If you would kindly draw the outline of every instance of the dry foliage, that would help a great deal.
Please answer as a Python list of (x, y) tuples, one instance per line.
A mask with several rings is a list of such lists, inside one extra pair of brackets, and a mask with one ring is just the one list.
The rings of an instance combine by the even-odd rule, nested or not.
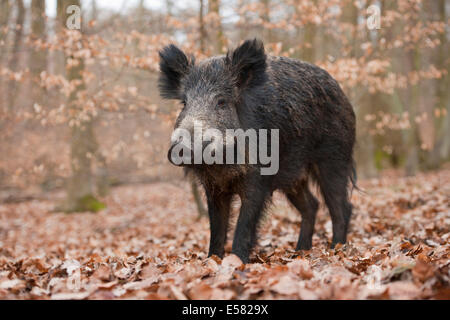
[(229, 254), (231, 243), (227, 244), (227, 256), (223, 259), (206, 257), (209, 235), (208, 219), (198, 221), (188, 184), (176, 186), (168, 183), (116, 188), (106, 200), (108, 209), (98, 214), (72, 214), (52, 213), (53, 202), (35, 201), (18, 204), (0, 205), (0, 299), (443, 299), (450, 299), (450, 245), (450, 170), (445, 170), (435, 173), (423, 174), (413, 178), (392, 177), (361, 182), (366, 194), (354, 192), (353, 201), (355, 208), (348, 244), (334, 250), (328, 249), (332, 223), (323, 208), (319, 213), (313, 249), (307, 252), (294, 252), (301, 218), (278, 194), (269, 215), (261, 227), (259, 241), (249, 264), (243, 265), (237, 257)]

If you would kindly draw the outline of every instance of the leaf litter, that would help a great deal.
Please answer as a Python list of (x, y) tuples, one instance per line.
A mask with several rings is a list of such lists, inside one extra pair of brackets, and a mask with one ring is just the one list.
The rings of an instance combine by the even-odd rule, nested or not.
[[(117, 188), (105, 200), (109, 208), (96, 214), (74, 214), (52, 213), (55, 201), (33, 201), (15, 204), (0, 204), (0, 299), (290, 299), (450, 299), (450, 245), (450, 169), (408, 178), (386, 177), (360, 182), (365, 193), (353, 192), (354, 214), (347, 244), (330, 250), (331, 224), (326, 209), (321, 208), (318, 215), (312, 250), (301, 252), (294, 251), (302, 217), (277, 193), (273, 204), (261, 226), (259, 240), (249, 264), (243, 265), (239, 258), (231, 254), (231, 240), (227, 242), (224, 260), (215, 256), (208, 258), (209, 224), (207, 219), (198, 220), (196, 210), (187, 184), (156, 183), (149, 185), (126, 186)], [(234, 205), (234, 213), (236, 217), (238, 206)], [(63, 195), (55, 193), (54, 200)]]

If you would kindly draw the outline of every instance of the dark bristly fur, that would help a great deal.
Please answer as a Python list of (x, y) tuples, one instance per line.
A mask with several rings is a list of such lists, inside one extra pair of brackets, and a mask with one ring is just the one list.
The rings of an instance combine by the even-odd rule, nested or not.
[(250, 88), (256, 87), (266, 81), (266, 69), (267, 67), (266, 56), (263, 43), (256, 40), (251, 41), (247, 41), (241, 46), (231, 53), (228, 53), (226, 59), (226, 64), (230, 66), (230, 70), (236, 77), (236, 84), (239, 88), (243, 87)]
[(169, 45), (163, 49), (160, 53), (161, 64), (160, 65), (161, 75), (159, 81), (159, 85), (160, 93), (163, 98), (170, 99), (180, 99), (180, 80), (189, 72), (189, 68), (191, 64), (188, 59), (181, 50), (174, 45)]
[(159, 87), (163, 97), (182, 100), (185, 105), (176, 122), (176, 126), (191, 130), (193, 126), (189, 119), (200, 120), (210, 128), (224, 129), (279, 129), (279, 172), (272, 176), (261, 176), (260, 165), (193, 165), (186, 169), (194, 173), (205, 188), (210, 219), (211, 235), (209, 255), (223, 256), (229, 217), (230, 202), (234, 194), (240, 196), (242, 204), (233, 241), (232, 252), (246, 262), (255, 243), (258, 223), (274, 191), (281, 190), (302, 215), (302, 226), (296, 250), (311, 249), (318, 202), (307, 186), (309, 180), (317, 183), (331, 215), (333, 226), (332, 246), (345, 242), (352, 210), (349, 200), (349, 186), (355, 183), (355, 174), (353, 158), (353, 149), (355, 141), (355, 115), (352, 107), (339, 85), (325, 70), (311, 64), (290, 58), (269, 56), (265, 53), (263, 43), (257, 39), (248, 41), (226, 55), (210, 58), (196, 65), (179, 49), (171, 44), (160, 52), (161, 59)]

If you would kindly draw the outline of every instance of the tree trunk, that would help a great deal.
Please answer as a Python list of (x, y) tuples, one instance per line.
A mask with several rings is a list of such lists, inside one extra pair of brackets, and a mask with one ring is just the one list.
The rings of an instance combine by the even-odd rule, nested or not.
[[(46, 36), (46, 8), (45, 1), (39, 0), (32, 0), (31, 5), (31, 36), (32, 40), (40, 40), (45, 41), (47, 37)], [(35, 76), (39, 76), (42, 71), (46, 70), (47, 62), (47, 50), (34, 49), (31, 53), (30, 58), (30, 62), (29, 64), (31, 73)]]
[(350, 57), (355, 57), (357, 54), (359, 44), (357, 40), (358, 15), (359, 11), (354, 0), (344, 0), (345, 5), (343, 7), (343, 13), (341, 17), (342, 22), (346, 23), (352, 26), (354, 30), (347, 32), (345, 36), (346, 36), (351, 47), (349, 54)]
[[(419, 109), (420, 97), (420, 82), (411, 86), (411, 98), (409, 108), (410, 127), (407, 139), (407, 144), (408, 152), (406, 160), (406, 175), (411, 176), (415, 175), (419, 167), (419, 146), (420, 142), (418, 136), (418, 131), (417, 125), (415, 120)], [(411, 59), (412, 69), (419, 72), (421, 65), (421, 56), (418, 48), (414, 48), (413, 52), (411, 54)]]
[[(270, 15), (270, 9), (271, 1), (269, 0), (261, 0), (264, 10), (261, 17), (262, 21), (266, 23), (270, 23), (271, 22)], [(269, 28), (263, 27), (263, 36), (264, 40), (268, 43), (270, 43), (274, 41), (273, 37), (273, 33), (271, 29), (272, 28)]]
[(2, 50), (0, 50), (0, 62), (2, 62), (2, 59), (5, 51), (6, 52), (8, 51), (4, 49), (7, 45), (5, 41), (7, 36), (7, 32), (8, 28), (3, 28), (8, 25), (9, 20), (11, 11), (11, 6), (12, 6), (9, 0), (0, 0), (0, 48), (2, 48)]
[[(302, 59), (308, 62), (314, 63), (316, 59), (316, 54), (315, 41), (317, 33), (317, 26), (314, 22), (308, 21), (306, 25), (305, 25), (303, 41), (303, 46)], [(317, 0), (313, 0), (314, 5), (316, 5)]]
[[(5, 57), (5, 53), (9, 51), (7, 41), (8, 28), (3, 28), (8, 25), (11, 9), (11, 4), (9, 0), (0, 0), (0, 65), (2, 65), (4, 57)], [(4, 87), (4, 80), (0, 78), (0, 96), (5, 96)], [(3, 109), (4, 100), (0, 98), (0, 108)], [(6, 108), (9, 108), (9, 105), (7, 103)]]
[[(91, 3), (91, 15), (90, 20), (96, 20), (98, 16), (98, 11), (97, 2), (96, 0), (92, 0)], [(142, 21), (141, 23), (143, 23)]]
[(193, 177), (190, 177), (191, 181), (191, 188), (195, 203), (196, 203), (198, 214), (198, 218), (204, 217), (208, 216), (208, 213), (204, 206), (202, 198), (197, 183)]
[[(189, 176), (189, 178), (191, 181), (191, 189), (194, 200), (196, 204), (198, 214), (198, 218), (204, 217), (208, 215), (207, 211), (203, 203), (202, 197), (201, 197), (198, 185), (195, 179)], [(199, 38), (200, 50), (203, 55), (205, 52), (205, 42), (207, 37), (204, 22), (204, 0), (200, 0), (199, 3), (200, 7), (199, 8)]]
[(166, 0), (166, 5), (167, 15), (172, 16), (173, 10), (173, 0)]
[(199, 43), (200, 51), (201, 53), (205, 53), (205, 42), (207, 37), (206, 33), (204, 17), (204, 0), (199, 0)]
[[(440, 116), (436, 119), (435, 124), (437, 133), (436, 136), (436, 142), (430, 155), (428, 167), (433, 168), (437, 168), (442, 162), (450, 160), (450, 97), (449, 93), (450, 81), (450, 60), (448, 57), (448, 49), (447, 29), (444, 29), (439, 38), (441, 43), (438, 49), (435, 65), (446, 70), (446, 74), (444, 74), (442, 78), (437, 80), (436, 91), (437, 104), (436, 107), (439, 110)], [(433, 1), (435, 8), (434, 10), (439, 17), (439, 21), (446, 23), (447, 21), (447, 17), (445, 5), (446, 0)], [(442, 114), (446, 112), (446, 117)]]
[[(355, 150), (355, 156), (359, 175), (364, 178), (370, 178), (376, 176), (377, 172), (375, 164), (375, 144), (374, 137), (369, 133), (369, 129), (364, 119), (365, 115), (369, 114), (374, 107), (378, 107), (381, 103), (379, 95), (371, 95), (366, 88), (357, 85), (349, 90), (349, 98), (353, 103), (357, 120), (356, 126), (357, 136), (357, 142)], [(357, 32), (358, 26), (358, 8), (353, 0), (345, 0), (343, 6), (342, 11), (341, 22), (353, 28), (344, 34), (349, 47), (342, 48), (347, 54), (347, 58), (357, 59), (361, 54), (359, 49), (360, 43)], [(362, 97), (357, 97), (357, 92), (363, 92)]]
[(220, 12), (220, 0), (209, 0), (208, 3), (209, 6), (208, 9), (209, 14), (213, 14), (215, 18), (212, 26), (211, 27), (212, 31), (210, 32), (211, 40), (213, 44), (213, 54), (217, 54), (222, 53), (225, 43), (223, 32), (221, 19)]
[[(78, 94), (86, 89), (85, 85), (82, 81), (71, 94), (68, 100), (69, 107), (72, 111), (74, 124), (71, 128), (71, 164), (72, 174), (67, 183), (66, 189), (67, 193), (65, 202), (61, 210), (68, 212), (81, 212), (88, 211), (95, 212), (102, 209), (106, 206), (97, 200), (94, 195), (97, 192), (95, 179), (92, 173), (92, 160), (98, 158), (99, 152), (94, 130), (94, 120), (90, 114), (87, 119), (81, 119), (78, 117), (82, 107), (77, 98)], [(66, 8), (70, 5), (76, 5), (80, 6), (80, 0), (59, 0), (57, 11), (60, 30), (64, 28), (67, 17)], [(79, 64), (70, 68), (67, 75), (68, 81), (83, 80), (82, 74), (85, 68), (84, 61), (79, 58)], [(74, 59), (74, 56), (66, 56), (66, 59)], [(76, 32), (82, 32), (81, 30)]]
[[(23, 33), (24, 22), (25, 16), (25, 8), (23, 0), (18, 0), (15, 2), (17, 10), (17, 14), (15, 23), (16, 27), (14, 30), (14, 39), (12, 51), (10, 59), (8, 64), (11, 70), (16, 71), (18, 70), (20, 53), (19, 52), (22, 45)], [(14, 110), (15, 100), (17, 96), (17, 81), (10, 80), (8, 84), (7, 97), (6, 99), (7, 103), (8, 110)]]
[[(33, 48), (29, 56), (29, 61), (28, 65), (30, 69), (31, 77), (31, 98), (35, 104), (43, 105), (45, 101), (44, 96), (44, 91), (38, 84), (39, 79), (42, 72), (47, 70), (47, 51), (39, 48)], [(32, 42), (39, 41), (45, 42), (47, 38), (46, 21), (46, 2), (39, 0), (31, 0), (31, 33), (30, 37)]]
[[(423, 88), (421, 80), (419, 78), (418, 82), (412, 85), (410, 90), (409, 116), (411, 125), (408, 135), (407, 142), (408, 152), (406, 160), (406, 175), (411, 176), (416, 174), (419, 168), (420, 163), (421, 143), (421, 139), (419, 135), (419, 125), (416, 121), (416, 118), (421, 110), (421, 96), (425, 94)], [(412, 71), (419, 72), (424, 64), (423, 57), (426, 53), (424, 50), (423, 54), (417, 43), (410, 55), (410, 67)], [(424, 23), (425, 18), (424, 14), (426, 9), (426, 4), (422, 4), (418, 17), (411, 23), (415, 24)]]

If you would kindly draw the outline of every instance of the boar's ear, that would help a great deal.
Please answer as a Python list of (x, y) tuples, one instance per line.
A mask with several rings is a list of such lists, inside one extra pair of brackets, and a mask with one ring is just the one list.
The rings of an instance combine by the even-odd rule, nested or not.
[(159, 53), (160, 59), (160, 75), (158, 83), (160, 94), (163, 98), (170, 99), (180, 99), (180, 95), (181, 79), (188, 74), (190, 67), (194, 63), (192, 58), (191, 63), (184, 53), (176, 46), (172, 44), (163, 48)]
[(241, 89), (245, 89), (257, 86), (263, 83), (266, 79), (266, 69), (267, 67), (266, 56), (263, 42), (257, 39), (244, 41), (244, 43), (233, 51), (227, 53), (226, 62), (235, 77), (237, 83), (235, 84)]

